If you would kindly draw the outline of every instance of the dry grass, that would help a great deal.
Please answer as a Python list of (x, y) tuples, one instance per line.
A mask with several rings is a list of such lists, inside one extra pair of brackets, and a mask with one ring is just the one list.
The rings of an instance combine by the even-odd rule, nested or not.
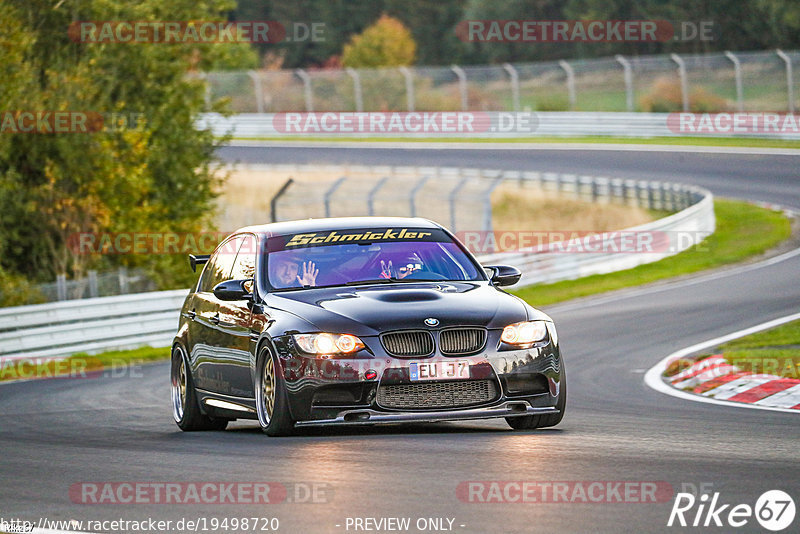
[(496, 231), (535, 231), (600, 232), (623, 229), (646, 223), (654, 219), (646, 209), (616, 204), (596, 203), (537, 189), (523, 189), (509, 184), (498, 188), (493, 195), (493, 205), (494, 227)]
[[(615, 204), (594, 203), (535, 188), (521, 188), (514, 184), (504, 184), (495, 191), (492, 197), (494, 228), (501, 231), (588, 231), (597, 232), (621, 229), (645, 223), (654, 219), (647, 210)], [(310, 173), (302, 169), (243, 167), (232, 170), (220, 196), (218, 225), (221, 230), (230, 231), (243, 226), (268, 222), (270, 218), (270, 200), (289, 177), (303, 183), (306, 187), (291, 187), (285, 201), (293, 204), (292, 213), (294, 218), (321, 217), (322, 193), (343, 173), (341, 168), (324, 168)], [(335, 194), (332, 216), (365, 214), (364, 199), (366, 192), (377, 180), (352, 167), (346, 172), (355, 179)], [(431, 180), (419, 193), (418, 214), (449, 226), (449, 210), (445, 191), (450, 187), (443, 188)], [(375, 203), (376, 212), (389, 215), (408, 215), (407, 199), (393, 192), (400, 181), (404, 192), (417, 178), (391, 178)], [(464, 228), (479, 228), (480, 206), (475, 209), (467, 208), (468, 215), (474, 211), (475, 221), (461, 219), (458, 224)], [(474, 198), (466, 187), (464, 197)], [(359, 213), (343, 210), (349, 205)], [(352, 198), (358, 198), (358, 203), (347, 203)]]

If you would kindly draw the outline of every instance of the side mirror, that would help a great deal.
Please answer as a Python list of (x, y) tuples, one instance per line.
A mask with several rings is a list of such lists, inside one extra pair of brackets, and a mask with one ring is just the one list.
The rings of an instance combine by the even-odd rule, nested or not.
[(252, 300), (254, 296), (244, 287), (248, 280), (230, 280), (222, 282), (213, 288), (213, 292), (216, 298), (223, 301), (229, 301)]
[(490, 279), (493, 285), (500, 286), (500, 287), (513, 285), (519, 282), (522, 275), (521, 271), (515, 267), (506, 265), (495, 265), (493, 266), (486, 266), (485, 269), (491, 269), (492, 273)]

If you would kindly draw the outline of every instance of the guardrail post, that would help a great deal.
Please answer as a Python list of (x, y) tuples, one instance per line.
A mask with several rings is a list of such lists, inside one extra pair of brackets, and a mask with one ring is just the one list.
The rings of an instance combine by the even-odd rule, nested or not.
[(363, 99), (361, 83), (359, 74), (354, 68), (349, 67), (345, 69), (348, 75), (350, 75), (353, 80), (354, 86), (354, 96), (356, 111), (359, 112), (363, 112)]
[(794, 97), (793, 76), (792, 60), (787, 54), (780, 49), (776, 50), (776, 52), (779, 57), (785, 62), (786, 68), (787, 86), (788, 108), (788, 113), (794, 113), (795, 111)]
[(450, 231), (455, 233), (456, 229), (456, 202), (457, 196), (461, 189), (467, 184), (468, 178), (463, 176), (456, 185), (450, 192), (448, 196), (449, 207), (450, 215)]
[(419, 191), (423, 188), (426, 183), (430, 180), (431, 176), (427, 175), (422, 177), (415, 185), (411, 190), (409, 194), (409, 199), (410, 217), (416, 217), (416, 196)]
[(388, 176), (383, 176), (378, 182), (375, 186), (370, 189), (367, 196), (367, 211), (369, 216), (375, 216), (374, 203), (374, 199), (380, 189), (385, 185), (389, 178)]
[(118, 277), (120, 290), (120, 294), (128, 294), (128, 281), (127, 270), (124, 266), (119, 268), (118, 273)]
[(99, 295), (98, 285), (97, 272), (96, 270), (89, 270), (87, 273), (88, 280), (89, 296), (93, 298), (98, 297)]
[(737, 98), (737, 109), (740, 113), (744, 111), (744, 106), (743, 89), (741, 63), (738, 58), (731, 51), (725, 51), (724, 53), (727, 58), (732, 62), (734, 66), (735, 82)]
[(398, 69), (404, 77), (405, 81), (406, 92), (407, 106), (407, 111), (412, 112), (415, 110), (415, 97), (414, 90), (413, 73), (408, 67), (404, 66), (400, 66)]
[(305, 102), (306, 112), (313, 112), (313, 96), (311, 84), (311, 78), (305, 70), (301, 69), (296, 69), (295, 74), (303, 81), (304, 87), (304, 96)]
[(285, 194), (285, 193), (294, 181), (293, 178), (289, 178), (281, 187), (272, 198), (270, 201), (270, 218), (271, 222), (278, 222), (277, 213), (277, 204), (281, 196)]
[(251, 70), (248, 71), (248, 75), (251, 79), (253, 81), (254, 91), (256, 102), (256, 109), (258, 114), (264, 113), (263, 97), (262, 90), (260, 74), (257, 71)]
[(63, 301), (67, 299), (66, 282), (66, 274), (58, 274), (56, 278), (56, 282), (57, 296), (58, 301)]
[(687, 74), (684, 60), (677, 54), (673, 53), (669, 57), (677, 64), (680, 81), (682, 97), (682, 107), (684, 112), (688, 112), (690, 107), (689, 100)]
[(468, 111), (468, 101), (467, 80), (466, 73), (461, 67), (456, 65), (452, 65), (451, 69), (455, 74), (458, 78), (459, 82), (459, 87), (461, 99), (461, 106), (463, 111)]
[(331, 217), (330, 202), (332, 196), (339, 187), (346, 181), (347, 177), (343, 176), (336, 180), (331, 186), (324, 194), (324, 209), (325, 217)]
[(632, 112), (634, 111), (634, 102), (633, 81), (632, 68), (630, 63), (623, 55), (616, 55), (615, 59), (622, 65), (623, 69), (624, 80), (626, 91), (626, 107), (627, 111)]
[(503, 67), (508, 74), (509, 74), (511, 87), (513, 111), (520, 111), (520, 105), (519, 78), (517, 70), (509, 63), (504, 63)]
[(567, 87), (569, 102), (569, 109), (574, 110), (576, 106), (576, 94), (575, 79), (574, 70), (571, 65), (564, 60), (559, 60), (559, 66), (565, 71), (567, 79)]

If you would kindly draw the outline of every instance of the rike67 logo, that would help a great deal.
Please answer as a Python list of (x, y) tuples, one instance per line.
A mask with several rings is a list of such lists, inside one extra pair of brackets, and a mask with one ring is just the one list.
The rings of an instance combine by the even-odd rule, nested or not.
[(775, 532), (784, 530), (790, 526), (794, 520), (796, 511), (795, 504), (791, 496), (780, 490), (770, 490), (762, 494), (756, 501), (754, 506), (744, 503), (734, 505), (720, 501), (720, 492), (714, 492), (711, 496), (704, 492), (699, 498), (691, 493), (677, 493), (667, 524), (668, 527), (676, 526), (687, 527), (730, 527), (737, 528), (750, 524), (754, 517), (762, 528)]

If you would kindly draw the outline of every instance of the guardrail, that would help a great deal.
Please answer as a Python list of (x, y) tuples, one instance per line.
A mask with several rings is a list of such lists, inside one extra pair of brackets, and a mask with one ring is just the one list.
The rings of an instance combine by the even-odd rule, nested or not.
[(169, 346), (177, 330), (179, 310), (189, 290), (174, 290), (118, 296), (94, 298), (7, 308), (0, 308), (0, 363), (7, 360), (38, 357), (61, 357), (80, 352), (100, 352), (108, 350), (120, 350), (148, 345), (156, 347)]
[[(318, 125), (298, 113), (299, 119), (290, 117), (291, 127), (286, 128), (286, 114), (260, 113), (242, 113), (226, 117), (216, 113), (200, 114), (197, 127), (210, 130), (219, 137), (229, 133), (235, 138), (244, 139), (284, 137), (299, 138), (309, 137), (334, 139), (338, 137), (367, 138), (437, 138), (525, 138), (541, 136), (562, 137), (579, 136), (605, 136), (638, 138), (691, 136), (765, 138), (800, 140), (800, 129), (794, 121), (785, 122), (775, 113), (776, 126), (768, 128), (764, 126), (751, 128), (739, 123), (744, 115), (720, 114), (708, 118), (713, 122), (703, 123), (700, 115), (682, 131), (677, 115), (665, 113), (605, 112), (451, 112), (419, 112), (406, 122), (409, 113), (403, 111), (399, 122), (391, 123), (393, 112), (373, 112), (384, 119), (378, 124), (371, 124), (369, 119), (364, 119), (360, 125), (356, 112), (325, 112), (315, 114)], [(462, 126), (458, 126), (459, 117), (465, 115), (472, 120), (461, 120)], [(425, 125), (425, 116), (438, 118)]]
[[(615, 202), (655, 209), (680, 211), (657, 221), (618, 232), (609, 232), (595, 237), (600, 241), (612, 239), (614, 234), (647, 235), (652, 249), (625, 252), (615, 248), (587, 252), (585, 238), (578, 238), (528, 249), (478, 255), (478, 259), (485, 264), (500, 263), (514, 265), (523, 271), (522, 285), (551, 282), (626, 269), (673, 255), (698, 243), (715, 229), (712, 194), (705, 189), (678, 184), (629, 180), (553, 173), (456, 169), (456, 173), (441, 171), (439, 177), (450, 176), (454, 183), (460, 183), (465, 179), (497, 183), (501, 181), (599, 202)], [(145, 346), (169, 346), (177, 329), (179, 311), (188, 290), (175, 290), (111, 297), (106, 297), (0, 309), (0, 363), (19, 358), (62, 357), (78, 352), (96, 352)], [(382, 178), (379, 174), (374, 176), (376, 182)], [(676, 240), (669, 238), (676, 235), (683, 237)]]

